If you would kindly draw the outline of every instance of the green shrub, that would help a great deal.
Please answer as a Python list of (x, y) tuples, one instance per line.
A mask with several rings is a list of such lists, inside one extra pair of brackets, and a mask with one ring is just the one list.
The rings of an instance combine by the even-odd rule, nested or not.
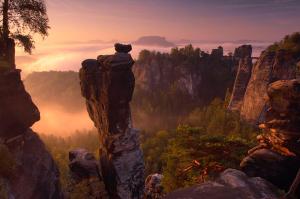
[(296, 32), (290, 35), (286, 35), (283, 40), (282, 40), (279, 42), (277, 42), (272, 45), (268, 47), (268, 51), (275, 52), (282, 49), (291, 52), (296, 59), (299, 58), (300, 58), (300, 32)]

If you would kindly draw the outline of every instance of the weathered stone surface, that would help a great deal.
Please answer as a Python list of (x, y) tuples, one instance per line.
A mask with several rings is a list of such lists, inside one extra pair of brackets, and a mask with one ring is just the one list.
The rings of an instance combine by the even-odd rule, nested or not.
[(241, 110), (241, 115), (245, 120), (250, 122), (254, 124), (258, 124), (264, 120), (266, 108), (267, 88), (269, 84), (278, 80), (285, 80), (292, 79), (296, 77), (296, 61), (293, 57), (291, 53), (283, 50), (276, 52), (264, 51), (255, 65), (254, 65), (249, 83), (248, 84), (244, 98), (244, 101)]
[(22, 134), (22, 137), (7, 144), (16, 162), (16, 168), (13, 175), (9, 177), (7, 181), (8, 193), (9, 198), (22, 199), (57, 199), (64, 198), (60, 189), (59, 174), (58, 169), (54, 161), (41, 140), (37, 134), (28, 129), (25, 133)]
[(299, 142), (300, 136), (300, 82), (299, 78), (294, 80), (283, 80), (272, 83), (267, 90), (268, 98), (268, 108), (266, 112), (265, 123), (261, 124), (259, 128), (263, 129), (263, 134), (257, 137), (261, 147), (256, 147), (249, 151), (249, 155), (242, 161), (241, 166), (242, 170), (251, 176), (257, 176), (262, 177), (281, 188), (287, 190), (295, 177), (300, 166), (300, 158), (299, 160), (300, 150)]
[(100, 169), (99, 164), (94, 155), (86, 150), (87, 149), (78, 148), (80, 149), (75, 149), (69, 152), (69, 162), (70, 160), (69, 166), (71, 173), (73, 177), (79, 180), (85, 178), (94, 177), (98, 177), (100, 181), (102, 178), (100, 173)]
[(147, 177), (145, 181), (145, 199), (160, 199), (164, 198), (165, 195), (162, 184), (163, 175), (159, 174), (155, 173), (157, 174), (152, 174)]
[(20, 70), (8, 70), (0, 73), (0, 120), (0, 137), (3, 139), (8, 139), (14, 137), (23, 133), (29, 128), (37, 121), (40, 119), (39, 111), (32, 101), (30, 95), (26, 92), (20, 76)]
[(228, 169), (224, 171), (216, 181), (209, 181), (205, 183), (188, 188), (181, 189), (171, 193), (166, 196), (166, 199), (187, 199), (185, 198), (194, 199), (248, 199), (279, 199), (280, 197), (276, 191), (275, 187), (266, 181), (261, 178), (250, 178), (244, 173), (240, 171), (232, 169)]
[(251, 76), (252, 66), (252, 46), (250, 45), (243, 45), (235, 50), (235, 59), (239, 59), (239, 65), (236, 77), (232, 94), (228, 108), (229, 110), (236, 111), (240, 111), (242, 105), (244, 100), (244, 97), (249, 80)]
[(244, 172), (248, 175), (253, 177), (256, 176), (262, 177), (277, 186), (283, 189), (288, 190), (297, 173), (298, 169), (300, 165), (299, 159), (296, 159), (292, 157), (282, 155), (273, 151), (269, 149), (264, 148), (264, 149), (255, 150), (255, 151), (247, 156), (241, 163), (241, 167)]
[(20, 70), (12, 69), (8, 69), (0, 72), (0, 140), (2, 144), (6, 145), (10, 152), (12, 157), (15, 161), (15, 170), (9, 176), (2, 176), (4, 179), (7, 193), (7, 197), (15, 199), (39, 199), (43, 198), (48, 199), (57, 199), (64, 198), (60, 189), (59, 176), (59, 171), (54, 161), (41, 140), (37, 134), (33, 132), (30, 128), (34, 123), (40, 119), (39, 111), (32, 101), (30, 95), (26, 92), (20, 76)]
[(100, 134), (100, 158), (102, 173), (107, 190), (112, 198), (141, 198), (144, 190), (144, 170), (143, 155), (139, 146), (138, 131), (132, 128), (131, 114), (129, 102), (131, 101), (135, 83), (134, 76), (131, 69), (134, 62), (129, 54), (121, 53), (116, 53), (115, 55), (103, 56), (99, 56), (97, 60), (87, 60), (82, 63), (82, 67), (80, 71), (80, 75), (82, 94), (86, 99), (87, 109), (89, 114)]
[(69, 152), (69, 158), (70, 162), (69, 165), (71, 177), (71, 182), (68, 188), (67, 195), (68, 198), (74, 198), (97, 199), (107, 199), (108, 196), (101, 174), (99, 163), (96, 159), (93, 153), (88, 152), (86, 149), (78, 148), (80, 149), (75, 149)]

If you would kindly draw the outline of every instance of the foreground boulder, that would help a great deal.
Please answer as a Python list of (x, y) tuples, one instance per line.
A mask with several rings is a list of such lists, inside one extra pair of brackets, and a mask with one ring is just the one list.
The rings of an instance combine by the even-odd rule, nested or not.
[(99, 199), (107, 199), (108, 197), (103, 180), (100, 169), (99, 163), (93, 154), (89, 152), (85, 149), (79, 148), (81, 149), (75, 149), (69, 152), (69, 162), (70, 160), (69, 166), (70, 170), (71, 182), (68, 188), (68, 197), (71, 198)]
[[(131, 69), (134, 62), (130, 55), (121, 49), (120, 45), (116, 45), (117, 53), (113, 55), (99, 56), (97, 60), (85, 60), (82, 64), (80, 71), (80, 81), (82, 94), (86, 99), (87, 109), (90, 117), (98, 130), (100, 137), (100, 158), (102, 174), (106, 187), (111, 198), (142, 198), (144, 187), (144, 170), (143, 155), (139, 145), (138, 131), (132, 127), (131, 112), (129, 102), (131, 101), (135, 83), (134, 76)], [(131, 49), (125, 46), (124, 49)]]
[(284, 80), (278, 81), (270, 85), (267, 93), (269, 98), (268, 103), (268, 108), (266, 114), (266, 119), (265, 123), (261, 124), (259, 128), (263, 129), (263, 134), (258, 136), (259, 145), (249, 151), (249, 155), (241, 162), (241, 167), (244, 172), (251, 176), (258, 176), (266, 179), (280, 188), (288, 190), (300, 167), (300, 158), (299, 160), (300, 150), (299, 142), (300, 136), (300, 79), (296, 79), (292, 80)]
[(145, 181), (145, 199), (160, 199), (164, 198), (165, 194), (164, 192), (162, 183), (163, 175), (156, 173), (157, 174), (152, 174), (147, 177)]
[(280, 197), (277, 192), (275, 187), (263, 179), (258, 177), (256, 178), (250, 178), (244, 173), (240, 171), (232, 169), (228, 169), (224, 171), (216, 181), (209, 181), (202, 184), (178, 190), (171, 193), (166, 196), (166, 199), (187, 199), (185, 198), (194, 199), (249, 199), (279, 199)]
[(30, 128), (35, 122), (39, 120), (39, 111), (32, 101), (30, 95), (26, 92), (20, 76), (20, 70), (11, 69), (11, 70), (0, 71), (0, 117), (1, 121), (0, 128), (0, 141), (8, 150), (11, 157), (14, 161), (14, 166), (11, 172), (7, 175), (0, 176), (5, 186), (5, 197), (16, 199), (58, 199), (63, 198), (60, 188), (59, 177), (59, 171), (53, 159), (43, 143), (37, 134), (33, 132)]

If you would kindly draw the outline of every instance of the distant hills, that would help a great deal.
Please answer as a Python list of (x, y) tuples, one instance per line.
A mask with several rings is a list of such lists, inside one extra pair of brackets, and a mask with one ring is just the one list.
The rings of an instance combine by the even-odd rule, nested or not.
[(152, 46), (169, 47), (173, 47), (177, 46), (173, 43), (169, 41), (167, 41), (165, 37), (157, 36), (144, 36), (142, 37), (141, 37), (137, 40), (132, 43), (135, 45), (141, 45)]

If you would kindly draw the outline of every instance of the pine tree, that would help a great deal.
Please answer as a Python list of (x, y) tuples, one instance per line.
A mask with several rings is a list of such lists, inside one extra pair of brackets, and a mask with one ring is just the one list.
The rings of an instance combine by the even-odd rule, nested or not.
[(0, 1), (2, 4), (1, 11), (2, 19), (1, 17), (2, 25), (0, 28), (0, 32), (1, 42), (0, 46), (1, 50), (1, 58), (8, 62), (10, 65), (14, 65), (14, 54), (15, 42), (20, 46), (24, 47), (24, 52), (31, 53), (34, 48), (34, 42), (33, 38), (34, 34), (38, 34), (44, 37), (48, 36), (49, 22), (46, 6), (44, 0), (2, 0)]

